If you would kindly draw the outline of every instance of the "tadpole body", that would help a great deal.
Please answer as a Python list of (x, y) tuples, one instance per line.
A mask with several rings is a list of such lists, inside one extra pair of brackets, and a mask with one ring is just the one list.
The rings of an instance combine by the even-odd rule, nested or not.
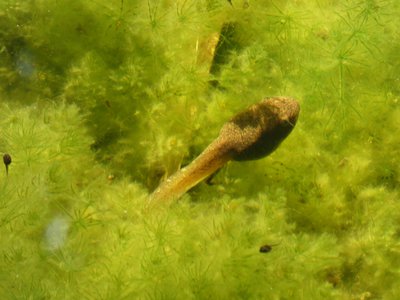
[(12, 159), (10, 155), (6, 153), (6, 154), (3, 155), (3, 162), (4, 162), (6, 169), (6, 173), (8, 177), (8, 170), (10, 163), (11, 165)]
[(279, 145), (290, 133), (296, 124), (300, 109), (298, 102), (292, 98), (282, 97), (267, 98), (258, 103), (251, 106), (234, 116), (231, 120), (224, 124), (218, 136), (194, 161), (165, 180), (150, 196), (150, 203), (167, 202), (178, 198), (192, 187), (212, 174), (219, 169), (230, 160), (241, 161), (260, 159), (272, 153)]
[(272, 245), (270, 245), (266, 244), (266, 245), (261, 246), (259, 250), (260, 253), (267, 253), (271, 251), (272, 249)]
[(276, 243), (278, 244), (267, 244), (263, 245), (259, 248), (259, 252), (262, 253), (269, 253), (273, 248), (274, 247), (280, 244), (281, 243)]

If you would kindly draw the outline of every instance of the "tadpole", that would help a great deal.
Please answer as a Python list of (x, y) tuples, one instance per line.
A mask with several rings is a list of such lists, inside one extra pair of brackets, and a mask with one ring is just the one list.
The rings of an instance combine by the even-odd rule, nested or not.
[(6, 153), (6, 154), (3, 155), (3, 162), (4, 162), (6, 169), (6, 173), (8, 177), (8, 170), (10, 163), (11, 165), (12, 159), (10, 155)]
[(276, 243), (278, 244), (266, 244), (260, 247), (259, 252), (262, 253), (267, 253), (271, 251), (273, 247), (274, 247), (280, 244), (281, 243)]
[(218, 137), (193, 161), (187, 166), (178, 171), (163, 182), (160, 185), (150, 196), (150, 203), (167, 202), (178, 198), (191, 188), (218, 170), (230, 160), (241, 161), (260, 159), (272, 153), (289, 134), (295, 126), (299, 114), (300, 108), (298, 102), (292, 98), (282, 97), (267, 98), (258, 103), (251, 106), (234, 116), (231, 120), (224, 124)]
[(266, 245), (261, 246), (259, 250), (260, 253), (267, 253), (271, 251), (272, 249), (272, 245), (270, 245), (266, 244)]

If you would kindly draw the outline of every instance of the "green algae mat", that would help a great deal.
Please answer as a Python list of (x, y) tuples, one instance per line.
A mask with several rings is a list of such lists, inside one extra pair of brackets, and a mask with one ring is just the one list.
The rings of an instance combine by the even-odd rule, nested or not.
[[(7, 0), (0, 3), (0, 262), (0, 299), (361, 299), (400, 299), (400, 2), (396, 0), (281, 0), (27, 0)], [(255, 154), (240, 156), (241, 151), (213, 144), (232, 121), (242, 129), (235, 139), (246, 141), (246, 131), (257, 124), (239, 122), (241, 116), (267, 99), (296, 99), (295, 115), (268, 114), (274, 120), (285, 120), (291, 127), (278, 136), (275, 129), (265, 135)], [(216, 164), (206, 163), (199, 178), (184, 186), (178, 182), (179, 194), (166, 203), (149, 204), (155, 193), (178, 174), (185, 173), (208, 145), (216, 145), (226, 150)]]

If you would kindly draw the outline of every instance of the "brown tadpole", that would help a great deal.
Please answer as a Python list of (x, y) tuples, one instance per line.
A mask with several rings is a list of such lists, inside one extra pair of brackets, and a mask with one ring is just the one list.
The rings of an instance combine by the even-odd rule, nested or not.
[(276, 244), (267, 244), (263, 245), (259, 248), (259, 252), (262, 253), (269, 253), (272, 249), (274, 247), (280, 244), (280, 243)]
[(273, 152), (286, 137), (290, 134), (296, 123), (299, 115), (300, 107), (297, 101), (288, 97), (271, 97), (263, 100), (256, 104), (252, 105), (243, 111), (234, 116), (231, 120), (224, 124), (217, 138), (194, 160), (187, 166), (181, 169), (161, 183), (157, 189), (150, 196), (150, 204), (170, 202), (180, 197), (191, 188), (203, 180), (211, 175), (231, 160), (238, 161), (254, 160), (262, 158)]
[(10, 163), (11, 165), (12, 159), (10, 155), (6, 153), (6, 154), (3, 155), (3, 164), (4, 162), (6, 169), (6, 173), (8, 177), (8, 171)]

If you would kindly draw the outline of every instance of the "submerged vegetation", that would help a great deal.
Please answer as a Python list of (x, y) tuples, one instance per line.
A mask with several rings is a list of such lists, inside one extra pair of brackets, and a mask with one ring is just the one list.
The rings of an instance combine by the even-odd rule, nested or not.
[[(0, 154), (12, 158), (0, 174), (0, 299), (397, 299), (400, 294), (398, 264), (400, 260), (400, 76), (400, 2), (395, 0), (286, 1), (214, 0), (150, 0), (26, 1), (10, 0), (0, 2)], [(202, 183), (168, 208), (150, 211), (145, 208), (149, 193), (165, 178), (191, 161), (217, 136), (222, 124), (236, 113), (268, 96), (292, 96), (300, 101), (301, 112), (296, 128), (275, 153), (262, 160), (228, 164), (207, 183)]]

